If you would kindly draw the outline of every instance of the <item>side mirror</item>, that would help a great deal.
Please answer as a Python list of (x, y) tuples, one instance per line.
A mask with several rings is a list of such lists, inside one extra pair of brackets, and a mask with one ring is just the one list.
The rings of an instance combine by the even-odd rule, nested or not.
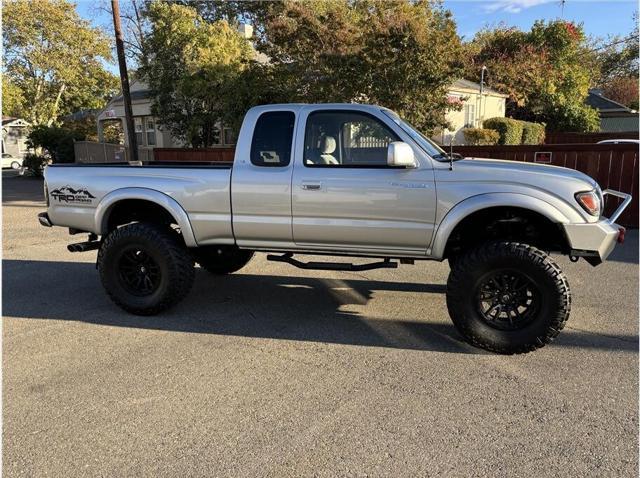
[(392, 166), (410, 168), (416, 168), (417, 166), (413, 150), (407, 143), (399, 141), (392, 142), (388, 145), (387, 156), (387, 162), (388, 166)]

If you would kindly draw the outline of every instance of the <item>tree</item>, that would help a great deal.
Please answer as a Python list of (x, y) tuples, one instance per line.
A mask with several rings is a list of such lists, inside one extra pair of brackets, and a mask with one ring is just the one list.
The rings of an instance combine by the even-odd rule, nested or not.
[(624, 37), (615, 36), (599, 42), (595, 47), (595, 66), (599, 71), (599, 75), (594, 82), (597, 87), (602, 89), (605, 96), (627, 106), (638, 109), (639, 45), (638, 18), (637, 13), (633, 16), (634, 28), (630, 34)]
[(118, 81), (114, 75), (105, 70), (103, 62), (111, 60), (110, 41), (100, 30), (91, 27), (88, 22), (79, 17), (73, 4), (58, 0), (31, 0), (16, 2), (8, 2), (3, 5), (3, 31), (4, 61), (3, 80), (3, 97), (16, 98), (11, 89), (18, 91), (22, 101), (24, 116), (34, 125), (52, 125), (60, 116), (82, 108), (97, 108), (103, 106), (107, 99), (117, 91)]
[(639, 71), (639, 36), (638, 17), (637, 13), (633, 17), (634, 28), (632, 32), (625, 37), (617, 36), (612, 37), (600, 42), (595, 46), (596, 58), (600, 70), (600, 74), (596, 85), (601, 87), (613, 80), (619, 78), (638, 77)]
[(621, 76), (610, 79), (604, 86), (603, 92), (604, 96), (633, 109), (638, 109), (639, 89), (639, 82), (637, 76)]
[(22, 117), (26, 111), (25, 110), (25, 99), (19, 87), (5, 75), (3, 73), (2, 80), (2, 112), (4, 116), (18, 117)]
[(150, 30), (144, 41), (139, 73), (148, 83), (153, 96), (152, 112), (171, 133), (194, 147), (205, 147), (216, 143), (219, 132), (219, 120), (229, 114), (225, 107), (228, 101), (223, 92), (229, 92), (242, 77), (243, 72), (249, 68), (254, 53), (250, 43), (224, 20), (208, 23), (191, 7), (175, 4), (152, 2), (146, 12), (150, 23)]
[(461, 46), (454, 22), (449, 12), (431, 2), (420, 0), (412, 2), (403, 0), (297, 1), (286, 0), (273, 6), (265, 16), (264, 35), (258, 40), (258, 48), (269, 57), (275, 75), (289, 99), (311, 102), (343, 102), (360, 101), (379, 104), (392, 108), (425, 132), (446, 125), (445, 114), (451, 107), (446, 98), (448, 87), (461, 73)]
[(486, 66), (488, 74), (485, 80), (488, 85), (509, 95), (508, 113), (519, 119), (546, 123), (549, 130), (582, 131), (596, 131), (599, 126), (597, 111), (584, 104), (592, 78), (592, 73), (582, 58), (588, 54), (586, 40), (581, 27), (568, 22), (558, 20), (549, 22), (536, 21), (529, 33), (502, 26), (494, 30), (486, 30), (479, 33), (467, 47), (466, 77), (479, 80), (481, 66)]
[[(146, 10), (149, 0), (127, 0), (120, 3), (120, 14), (125, 54), (128, 60), (128, 69), (137, 67), (142, 51), (142, 45), (149, 28), (148, 21), (146, 15)], [(112, 9), (111, 0), (94, 0), (94, 4), (93, 10), (98, 14), (102, 14), (109, 18), (109, 28), (112, 29)]]

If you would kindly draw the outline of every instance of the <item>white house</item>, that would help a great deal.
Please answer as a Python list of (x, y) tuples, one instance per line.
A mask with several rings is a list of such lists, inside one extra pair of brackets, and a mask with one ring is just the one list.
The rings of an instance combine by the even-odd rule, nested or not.
[(442, 145), (457, 144), (464, 144), (463, 128), (481, 128), (484, 120), (495, 117), (505, 117), (506, 100), (508, 96), (488, 87), (484, 86), (481, 93), (481, 85), (465, 79), (459, 79), (452, 84), (448, 93), (448, 100), (453, 105), (463, 105), (460, 111), (451, 110), (447, 113), (446, 118), (452, 129), (446, 129), (435, 135), (433, 139)]
[(11, 154), (12, 156), (20, 158), (30, 151), (29, 150), (26, 145), (26, 140), (30, 130), (31, 124), (23, 119), (3, 116), (2, 119), (2, 127), (1, 152)]

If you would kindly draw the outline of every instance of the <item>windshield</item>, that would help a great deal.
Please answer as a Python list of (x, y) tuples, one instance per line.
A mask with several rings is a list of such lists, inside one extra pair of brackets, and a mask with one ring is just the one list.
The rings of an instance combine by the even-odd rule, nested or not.
[(418, 130), (402, 119), (394, 112), (383, 108), (383, 113), (393, 120), (404, 132), (411, 136), (412, 139), (428, 154), (435, 159), (448, 159), (447, 153), (433, 141), (418, 131)]

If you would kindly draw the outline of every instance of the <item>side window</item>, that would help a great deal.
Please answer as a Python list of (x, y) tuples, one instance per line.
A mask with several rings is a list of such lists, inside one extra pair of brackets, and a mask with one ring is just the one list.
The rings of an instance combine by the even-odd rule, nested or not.
[(387, 148), (389, 143), (400, 139), (387, 126), (372, 116), (363, 113), (346, 111), (329, 111), (309, 114), (305, 132), (304, 157), (304, 165), (312, 167), (316, 166), (329, 167), (383, 167), (387, 165)]
[(257, 120), (252, 141), (250, 157), (252, 164), (257, 166), (272, 167), (281, 167), (290, 164), (293, 133), (295, 117), (294, 112), (280, 111), (263, 113)]

